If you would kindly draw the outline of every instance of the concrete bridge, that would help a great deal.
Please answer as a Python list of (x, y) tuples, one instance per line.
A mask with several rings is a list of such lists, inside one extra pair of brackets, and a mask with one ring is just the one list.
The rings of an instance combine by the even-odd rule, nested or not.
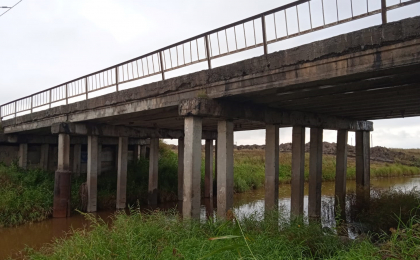
[[(116, 209), (126, 208), (126, 193), (128, 148), (131, 144), (135, 159), (144, 154), (145, 144), (150, 148), (149, 185), (149, 204), (156, 204), (158, 191), (158, 152), (159, 138), (178, 139), (179, 172), (178, 195), (182, 201), (184, 217), (198, 218), (200, 213), (201, 143), (205, 139), (205, 197), (213, 197), (213, 160), (216, 159), (217, 185), (217, 215), (222, 218), (233, 205), (233, 132), (266, 128), (265, 209), (274, 209), (278, 205), (279, 141), (279, 127), (293, 127), (291, 212), (294, 216), (303, 214), (305, 127), (310, 128), (309, 205), (309, 216), (320, 216), (321, 204), (322, 150), (323, 129), (337, 130), (336, 201), (343, 204), (346, 190), (347, 148), (348, 131), (356, 131), (356, 175), (358, 198), (363, 199), (369, 196), (370, 176), (369, 134), (373, 129), (373, 123), (366, 120), (419, 116), (420, 52), (420, 16), (369, 28), (290, 49), (272, 53), (228, 65), (173, 78), (77, 102), (37, 111), (33, 111), (33, 104), (28, 114), (18, 116), (15, 103), (15, 117), (2, 120), (4, 135), (0, 141), (4, 145), (12, 143), (19, 144), (20, 166), (27, 167), (28, 146), (39, 146), (41, 153), (40, 166), (48, 169), (48, 160), (57, 159), (54, 199), (54, 217), (67, 217), (70, 197), (70, 180), (72, 172), (80, 168), (80, 144), (88, 143), (87, 160), (88, 212), (96, 211), (97, 177), (102, 166), (101, 144), (107, 147), (118, 146), (118, 153), (115, 160), (118, 176)], [(49, 145), (57, 145), (57, 154), (50, 151)], [(216, 140), (216, 155), (213, 159), (213, 140)], [(118, 90), (118, 66), (115, 84)], [(164, 80), (164, 68), (160, 72)]]

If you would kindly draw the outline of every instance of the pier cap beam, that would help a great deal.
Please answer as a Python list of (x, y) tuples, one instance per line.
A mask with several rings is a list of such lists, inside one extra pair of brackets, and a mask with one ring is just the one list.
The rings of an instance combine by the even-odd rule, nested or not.
[[(178, 139), (184, 137), (184, 131), (180, 130), (161, 129), (147, 128), (134, 128), (122, 126), (102, 125), (94, 125), (90, 124), (76, 123), (63, 122), (61, 123), (56, 123), (51, 126), (51, 130), (52, 134), (56, 134), (63, 133), (74, 135), (92, 135), (114, 137), (127, 136), (133, 138), (165, 138)], [(213, 132), (203, 131), (202, 136), (203, 139), (217, 139), (217, 133)]]
[(182, 101), (179, 106), (179, 116), (192, 116), (209, 117), (234, 120), (235, 119), (241, 119), (265, 123), (266, 124), (274, 124), (284, 126), (297, 126), (314, 127), (333, 130), (364, 131), (373, 131), (373, 122), (367, 121), (361, 121), (312, 113), (308, 113), (295, 111), (283, 111), (267, 107), (250, 104), (232, 102), (228, 102), (210, 99), (199, 98), (195, 98)]

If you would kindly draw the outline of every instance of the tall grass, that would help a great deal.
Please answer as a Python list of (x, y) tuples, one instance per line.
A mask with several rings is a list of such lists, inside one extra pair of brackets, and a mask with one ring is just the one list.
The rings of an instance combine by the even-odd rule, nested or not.
[(44, 248), (39, 252), (29, 251), (29, 259), (302, 259), (337, 258), (345, 252), (359, 249), (364, 242), (358, 243), (345, 241), (332, 234), (325, 234), (320, 226), (315, 224), (306, 225), (301, 222), (283, 223), (279, 226), (279, 222), (274, 213), (260, 222), (251, 216), (241, 221), (208, 221), (203, 223), (187, 220), (181, 221), (176, 213), (154, 212), (150, 214), (143, 214), (138, 211), (133, 211), (130, 216), (120, 212), (115, 216), (112, 228), (108, 227), (102, 220), (89, 217), (95, 227), (92, 231), (82, 230), (74, 231), (71, 237), (58, 240), (50, 246)]
[[(235, 192), (241, 192), (260, 187), (264, 185), (265, 165), (264, 150), (240, 150), (234, 152), (234, 168)], [(376, 162), (371, 162), (371, 177), (390, 177), (407, 176), (420, 175), (420, 167), (402, 165)], [(279, 177), (280, 183), (290, 183), (291, 179), (291, 165), (292, 157), (291, 153), (280, 153), (279, 160)], [(322, 168), (322, 177), (323, 181), (334, 181), (336, 173), (336, 157), (332, 155), (323, 155)], [(347, 179), (352, 180), (356, 179), (356, 170), (354, 158), (348, 158), (347, 171)], [(305, 170), (304, 175), (307, 182), (309, 179), (309, 155), (308, 152), (305, 156)]]
[[(114, 214), (112, 226), (108, 226), (104, 221), (89, 214), (85, 215), (92, 223), (90, 229), (73, 230), (70, 236), (60, 239), (38, 251), (27, 249), (28, 259), (223, 259), (389, 259), (418, 259), (420, 244), (419, 192), (412, 191), (406, 192), (391, 190), (375, 194), (370, 201), (371, 210), (379, 213), (369, 216), (371, 224), (378, 225), (375, 229), (371, 229), (366, 237), (351, 240), (328, 228), (322, 228), (318, 222), (307, 222), (300, 219), (289, 221), (289, 215), (286, 211), (262, 213), (251, 214), (239, 220), (235, 218), (229, 221), (216, 221), (210, 218), (206, 221), (182, 220), (175, 210), (163, 212), (155, 211), (143, 215), (139, 209), (132, 209), (129, 215), (122, 211)], [(391, 232), (383, 232), (381, 224), (385, 218), (393, 218)], [(360, 212), (356, 212), (359, 218), (365, 216)]]
[(52, 201), (54, 180), (50, 174), (37, 170), (31, 171), (30, 175), (26, 171), (18, 168), (14, 162), (10, 168), (0, 164), (0, 227), (18, 225), (28, 221), (37, 221), (45, 219), (51, 214), (52, 208)]

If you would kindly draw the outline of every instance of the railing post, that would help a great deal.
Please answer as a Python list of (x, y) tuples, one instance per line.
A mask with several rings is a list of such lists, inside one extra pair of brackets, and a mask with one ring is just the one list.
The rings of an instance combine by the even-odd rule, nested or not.
[(64, 85), (66, 86), (66, 97), (65, 95), (66, 101), (66, 105), (68, 105), (68, 84)]
[(386, 24), (387, 22), (387, 11), (386, 0), (381, 0), (381, 4), (382, 18), (382, 24)]
[(52, 100), (52, 91), (50, 88), (49, 93), (49, 108), (51, 108)]
[(208, 35), (204, 36), (205, 41), (206, 53), (208, 64), (208, 68), (211, 69), (212, 69), (211, 62), (210, 52), (208, 39)]
[(263, 16), (261, 17), (262, 25), (262, 31), (263, 41), (264, 55), (267, 55), (268, 54), (268, 50), (267, 41), (266, 31), (265, 16)]
[(33, 113), (33, 96), (31, 96), (31, 113)]
[(15, 108), (14, 110), (15, 114), (14, 112), (15, 116), (16, 119), (17, 115), (17, 101), (13, 102), (15, 103)]
[(85, 81), (85, 88), (86, 100), (88, 100), (88, 79), (86, 76)]
[(116, 81), (116, 91), (118, 92), (119, 91), (118, 80), (118, 67), (119, 66), (115, 67), (115, 71), (116, 75), (115, 73)]
[(165, 80), (164, 69), (162, 54), (162, 52), (159, 52), (160, 60), (160, 65), (162, 76), (162, 80)]

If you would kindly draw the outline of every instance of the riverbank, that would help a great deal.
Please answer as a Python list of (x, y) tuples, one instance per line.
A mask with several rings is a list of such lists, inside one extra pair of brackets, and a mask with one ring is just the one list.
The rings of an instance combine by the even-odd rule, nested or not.
[[(52, 209), (54, 174), (38, 170), (23, 170), (13, 164), (9, 166), (0, 165), (0, 180), (2, 184), (0, 190), (0, 226), (14, 226), (29, 222), (41, 221), (51, 216)], [(264, 163), (264, 150), (236, 150), (234, 154), (234, 193), (239, 193), (263, 187), (265, 178)], [(159, 202), (177, 201), (177, 185), (172, 185), (178, 182), (178, 169), (177, 154), (167, 145), (161, 142), (160, 146), (159, 173)], [(145, 205), (147, 197), (148, 169), (148, 160), (144, 159), (129, 163), (127, 181), (127, 204), (134, 205), (139, 201), (141, 205)], [(98, 177), (98, 210), (115, 209), (117, 175), (113, 172), (107, 172)], [(420, 168), (412, 166), (379, 162), (371, 162), (371, 178), (382, 177), (412, 176), (420, 174)], [(291, 179), (291, 153), (280, 153), (280, 161), (279, 178), (281, 183), (289, 183)], [(86, 179), (86, 175), (72, 178), (72, 193), (71, 206), (72, 210), (84, 208), (79, 193), (80, 186)], [(323, 155), (323, 181), (335, 181), (335, 155)], [(353, 158), (349, 158), (347, 179), (355, 179), (355, 162)], [(306, 154), (305, 171), (305, 177), (308, 181), (308, 172), (309, 154)], [(204, 162), (202, 168), (202, 185), (204, 182)]]
[[(262, 217), (261, 212), (238, 220), (234, 217), (231, 221), (216, 221), (210, 220), (202, 222), (180, 219), (176, 211), (159, 212), (155, 211), (144, 215), (137, 209), (132, 210), (129, 215), (119, 212), (114, 215), (112, 228), (102, 220), (89, 215), (85, 215), (92, 223), (93, 229), (73, 231), (71, 235), (44, 247), (38, 251), (27, 249), (26, 254), (29, 259), (189, 259), (383, 259), (387, 258), (402, 259), (417, 259), (420, 242), (420, 219), (412, 209), (419, 206), (420, 194), (413, 192), (403, 193), (396, 191), (389, 191), (385, 194), (381, 194), (369, 203), (374, 207), (384, 203), (395, 204), (402, 198), (416, 199), (415, 204), (407, 203), (407, 209), (394, 212), (395, 208), (382, 207), (381, 213), (385, 216), (373, 215), (377, 221), (371, 221), (375, 226), (367, 225), (372, 231), (380, 224), (389, 229), (389, 233), (377, 232), (364, 235), (353, 241), (342, 235), (341, 228), (323, 228), (317, 223), (302, 221), (288, 221), (289, 215), (286, 211), (279, 214), (270, 213)], [(364, 214), (373, 213), (368, 209)], [(384, 217), (388, 218), (386, 223)]]

